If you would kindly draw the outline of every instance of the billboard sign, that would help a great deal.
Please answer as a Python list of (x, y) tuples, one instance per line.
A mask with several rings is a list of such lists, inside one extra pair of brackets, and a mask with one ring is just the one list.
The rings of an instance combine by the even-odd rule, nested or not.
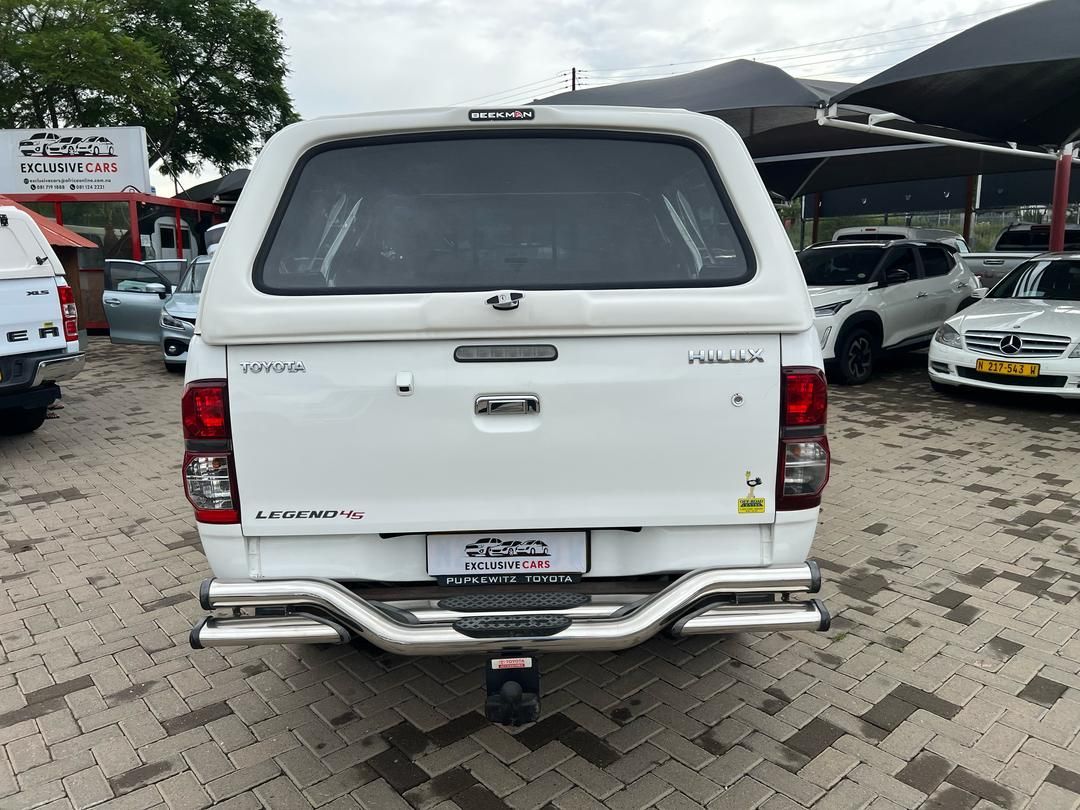
[(145, 130), (141, 127), (115, 127), (111, 128), (80, 128), (0, 130), (0, 193), (25, 193), (150, 192), (151, 188)]

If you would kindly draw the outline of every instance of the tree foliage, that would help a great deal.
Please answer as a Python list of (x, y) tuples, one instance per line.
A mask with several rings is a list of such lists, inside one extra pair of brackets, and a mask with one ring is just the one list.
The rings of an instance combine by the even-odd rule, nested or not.
[(248, 0), (104, 0), (0, 0), (0, 76), (0, 127), (29, 127), (142, 125), (147, 129), (152, 164), (160, 162), (168, 175), (194, 169), (207, 160), (223, 171), (249, 161), (261, 141), (296, 117), (284, 80), (287, 74), (286, 54), (277, 18)]

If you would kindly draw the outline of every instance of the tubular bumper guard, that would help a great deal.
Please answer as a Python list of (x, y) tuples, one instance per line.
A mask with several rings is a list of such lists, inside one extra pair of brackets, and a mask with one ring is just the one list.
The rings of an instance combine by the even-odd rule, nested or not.
[[(424, 600), (397, 603), (366, 600), (335, 581), (320, 579), (270, 580), (205, 580), (200, 589), (200, 601), (205, 610), (225, 608), (285, 608), (291, 612), (272, 615), (203, 618), (191, 631), (192, 647), (290, 643), (347, 643), (354, 634), (387, 651), (410, 656), (526, 651), (535, 652), (618, 650), (638, 645), (664, 629), (676, 636), (774, 630), (826, 630), (830, 623), (830, 615), (820, 600), (786, 601), (792, 593), (816, 593), (820, 587), (820, 572), (813, 560), (799, 565), (756, 568), (701, 569), (686, 574), (661, 591), (643, 596), (594, 596), (590, 603), (550, 610), (455, 611), (439, 607)], [(746, 596), (774, 598), (779, 593), (785, 601), (749, 601)], [(470, 632), (478, 622), (486, 627), (482, 633)], [(316, 613), (293, 612), (314, 609)], [(528, 628), (540, 626), (534, 634)]]

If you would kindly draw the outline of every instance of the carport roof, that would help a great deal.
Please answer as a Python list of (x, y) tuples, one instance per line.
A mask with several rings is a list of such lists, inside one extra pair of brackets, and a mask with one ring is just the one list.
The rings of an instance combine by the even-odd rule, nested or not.
[(1080, 136), (1080, 4), (1075, 0), (1048, 0), (1007, 13), (978, 24), (832, 97), (832, 103), (869, 105), (925, 123), (968, 130), (1005, 141), (1060, 146)]
[(95, 243), (60, 225), (54, 220), (49, 218), (6, 197), (0, 196), (0, 206), (7, 206), (14, 207), (27, 213), (32, 217), (41, 230), (49, 244), (56, 247), (93, 248), (98, 247)]

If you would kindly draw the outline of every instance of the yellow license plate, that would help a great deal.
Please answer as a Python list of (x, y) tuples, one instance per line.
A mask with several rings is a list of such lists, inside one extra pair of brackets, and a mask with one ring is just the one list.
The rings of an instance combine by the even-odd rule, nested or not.
[(1006, 361), (979, 359), (976, 365), (977, 371), (1012, 376), (1037, 377), (1040, 372), (1040, 365), (1033, 363), (1021, 363)]

